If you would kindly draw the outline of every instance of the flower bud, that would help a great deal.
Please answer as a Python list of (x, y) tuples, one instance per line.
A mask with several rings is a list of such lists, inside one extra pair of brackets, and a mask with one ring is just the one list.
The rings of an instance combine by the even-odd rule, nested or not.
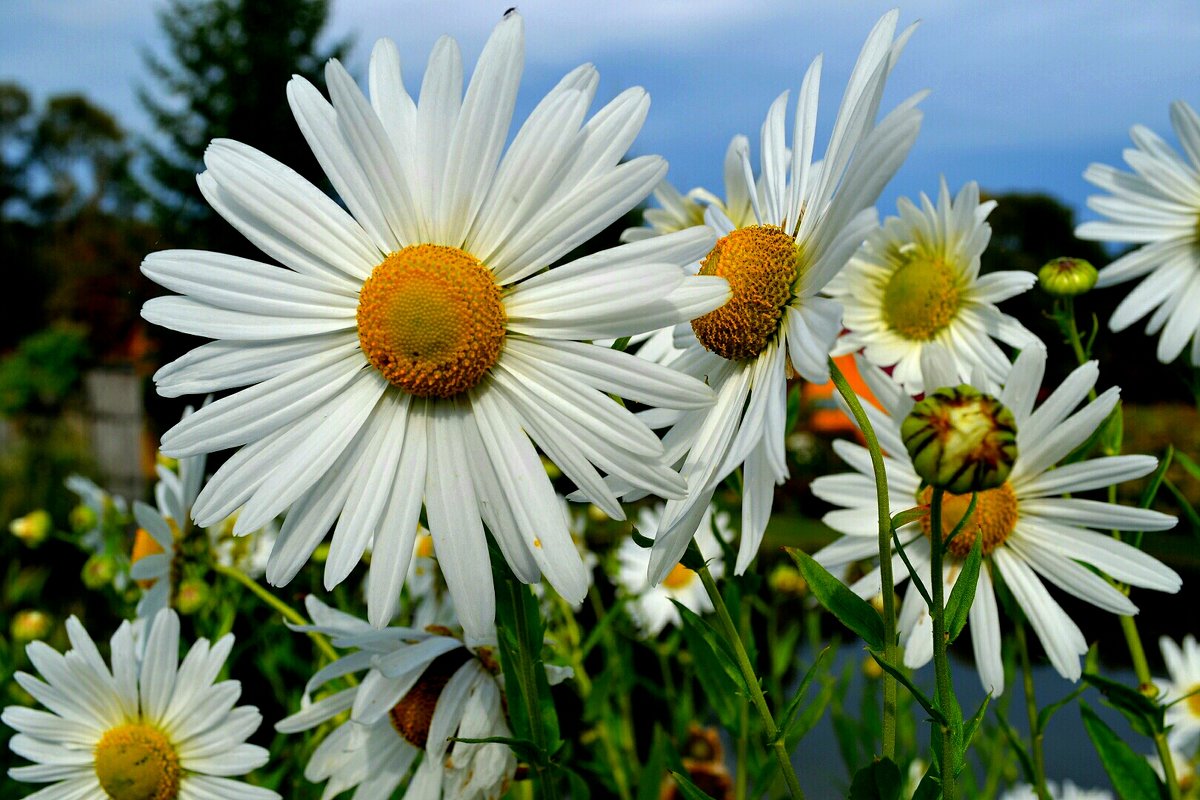
[(52, 528), (52, 519), (47, 511), (38, 509), (11, 522), (9, 528), (11, 533), (30, 547), (36, 546), (46, 539)]
[(802, 575), (792, 566), (780, 562), (770, 573), (768, 577), (768, 584), (773, 591), (779, 594), (790, 595), (801, 597), (807, 593), (808, 586)]
[(99, 521), (96, 511), (91, 507), (85, 504), (80, 504), (71, 510), (69, 517), (69, 522), (73, 531), (80, 534), (88, 532), (94, 529)]
[(13, 640), (18, 643), (26, 643), (31, 641), (44, 639), (50, 632), (53, 626), (53, 618), (46, 612), (34, 609), (26, 609), (18, 612), (14, 615), (11, 623), (10, 632)]
[(181, 614), (188, 615), (198, 612), (207, 604), (210, 596), (209, 586), (205, 581), (194, 578), (189, 578), (180, 582), (177, 591), (175, 605)]
[(1038, 272), (1038, 282), (1042, 289), (1052, 296), (1066, 298), (1082, 294), (1095, 287), (1098, 277), (1098, 272), (1094, 266), (1084, 259), (1065, 257), (1060, 257), (1047, 262)]
[(867, 656), (864, 660), (862, 666), (862, 672), (868, 679), (877, 680), (883, 677), (884, 673), (883, 669), (874, 658)]
[(82, 580), (86, 587), (93, 590), (100, 589), (111, 584), (117, 573), (117, 563), (113, 557), (104, 553), (98, 553), (91, 556), (85, 563), (81, 573)]
[(901, 435), (916, 472), (926, 484), (959, 494), (992, 489), (1004, 483), (1017, 456), (1016, 425), (1011, 412), (995, 398), (961, 383), (958, 387), (937, 389), (916, 404), (901, 425)]

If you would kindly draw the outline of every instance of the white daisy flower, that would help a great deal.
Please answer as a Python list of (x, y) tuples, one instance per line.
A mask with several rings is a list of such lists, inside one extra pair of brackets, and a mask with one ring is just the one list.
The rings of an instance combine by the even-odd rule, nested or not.
[(999, 311), (995, 304), (1025, 291), (1035, 285), (1038, 276), (1022, 270), (997, 272), (980, 277), (980, 258), (990, 240), (991, 228), (985, 221), (996, 201), (979, 202), (979, 185), (970, 181), (951, 199), (946, 181), (942, 178), (937, 205), (922, 193), (919, 207), (907, 198), (898, 200), (899, 216), (889, 217), (881, 227), (874, 230), (844, 270), (831, 281), (826, 292), (844, 306), (843, 324), (850, 330), (840, 338), (834, 354), (841, 355), (862, 350), (869, 361), (881, 367), (895, 366), (891, 375), (913, 395), (925, 391), (921, 375), (921, 353), (934, 342), (950, 357), (960, 381), (969, 381), (976, 365), (982, 365), (990, 381), (1002, 381), (1011, 365), (1008, 356), (991, 340), (995, 338), (1020, 350), (1039, 340), (1016, 319)]
[(491, 530), (516, 575), (530, 584), (544, 574), (562, 596), (576, 601), (586, 590), (586, 573), (565, 526), (535, 444), (595, 503), (617, 519), (623, 514), (601, 471), (667, 497), (684, 497), (686, 484), (665, 462), (662, 443), (611, 395), (672, 409), (710, 406), (712, 391), (694, 379), (590, 342), (664, 327), (717, 307), (729, 294), (720, 278), (689, 278), (682, 267), (711, 247), (712, 233), (697, 229), (615, 248), (546, 269), (630, 209), (661, 180), (667, 166), (658, 156), (621, 160), (643, 122), (649, 100), (641, 88), (628, 90), (584, 122), (599, 78), (588, 64), (568, 74), (537, 106), (502, 157), (523, 64), (523, 20), (510, 12), (488, 40), (464, 98), (459, 47), (447, 36), (434, 47), (417, 102), (405, 92), (395, 45), (381, 40), (371, 56), (369, 100), (336, 60), (325, 70), (332, 104), (301, 77), (292, 80), (287, 93), (301, 130), (348, 211), (285, 166), (241, 143), (218, 139), (207, 150), (200, 188), (214, 208), (282, 267), (215, 253), (172, 250), (147, 257), (142, 271), (179, 295), (153, 299), (142, 316), (166, 327), (215, 339), (157, 372), (158, 391), (167, 395), (247, 387), (200, 410), (164, 435), (163, 450), (181, 456), (241, 446), (208, 483), (194, 508), (197, 523), (211, 525), (244, 504), (234, 532), (252, 531), (291, 506), (265, 573), (274, 586), (289, 582), (333, 525), (324, 583), (333, 588), (349, 574), (372, 539), (368, 618), (383, 627), (396, 611), (422, 507), (468, 636), (483, 635), (494, 619), (494, 591), (483, 525)]
[[(496, 676), (496, 664), (487, 647), (469, 648), (447, 629), (432, 625), (429, 630), (397, 627), (378, 629), (362, 620), (329, 607), (310, 594), (306, 602), (313, 626), (288, 626), (297, 631), (317, 631), (330, 637), (334, 646), (356, 650), (317, 672), (306, 686), (302, 710), (275, 724), (278, 731), (291, 734), (314, 728), (350, 710), (350, 718), (337, 725), (315, 750), (303, 774), (312, 782), (328, 781), (322, 797), (327, 799), (356, 786), (355, 798), (389, 798), (421, 758), (401, 797), (422, 800), (442, 798), (499, 798), (515, 772), (516, 760), (507, 745), (448, 742), (450, 738), (511, 737), (504, 715), (502, 691)], [(310, 702), (310, 694), (333, 679), (367, 670), (360, 684)]]
[(215, 561), (223, 566), (236, 569), (254, 579), (260, 578), (265, 572), (269, 557), (279, 533), (279, 526), (275, 520), (270, 520), (257, 530), (236, 537), (233, 533), (238, 517), (236, 512), (218, 524), (209, 526), (205, 530), (209, 543), (210, 550)]
[[(631, 617), (645, 636), (654, 638), (668, 625), (679, 627), (681, 623), (680, 615), (672, 600), (698, 613), (706, 613), (714, 610), (699, 575), (681, 563), (676, 563), (661, 582), (652, 585), (647, 576), (652, 550), (641, 547), (630, 538), (622, 541), (618, 551), (619, 570), (616, 579), (618, 584), (632, 600), (629, 606)], [(724, 573), (723, 551), (716, 537), (732, 541), (729, 514), (715, 511), (709, 504), (702, 517), (694, 538), (714, 577), (719, 579)], [(640, 508), (638, 520), (639, 532), (650, 538), (659, 527), (664, 505)]]
[(1159, 644), (1170, 680), (1159, 683), (1159, 688), (1163, 695), (1162, 702), (1169, 704), (1165, 719), (1167, 725), (1171, 727), (1169, 738), (1171, 747), (1182, 751), (1193, 752), (1200, 741), (1200, 646), (1195, 637), (1188, 634), (1179, 646), (1169, 637), (1160, 637)]
[[(1054, 782), (1047, 782), (1047, 787), (1053, 800), (1114, 800), (1112, 793), (1104, 789), (1086, 789), (1079, 787), (1069, 780), (1064, 782), (1060, 785)], [(1038, 796), (1032, 785), (1024, 784), (1007, 791), (1001, 795), (1001, 800), (1037, 800)]]
[(20, 781), (52, 784), (30, 796), (39, 800), (144, 800), (278, 800), (278, 793), (234, 780), (268, 762), (267, 750), (244, 742), (262, 723), (258, 710), (251, 706), (234, 707), (242, 691), (238, 681), (216, 679), (233, 645), (233, 635), (226, 635), (213, 645), (200, 638), (179, 662), (179, 618), (169, 609), (154, 619), (141, 659), (136, 653), (134, 625), (125, 621), (111, 639), (111, 671), (81, 623), (73, 615), (66, 624), (72, 648), (64, 656), (40, 641), (29, 645), (26, 652), (42, 679), (19, 671), (15, 680), (48, 711), (10, 705), (0, 719), (18, 732), (10, 741), (11, 751), (35, 764), (9, 769), (9, 776)]
[(1161, 332), (1156, 357), (1165, 364), (1175, 360), (1191, 340), (1190, 363), (1200, 365), (1200, 253), (1200, 118), (1188, 104), (1179, 100), (1170, 107), (1171, 122), (1190, 163), (1181, 158), (1161, 137), (1140, 124), (1130, 129), (1135, 148), (1126, 149), (1123, 155), (1133, 174), (1102, 164), (1091, 164), (1084, 173), (1085, 179), (1111, 194), (1089, 196), (1088, 206), (1109, 219), (1082, 223), (1075, 232), (1082, 239), (1143, 244), (1099, 271), (1098, 287), (1110, 286), (1145, 276), (1145, 280), (1123, 299), (1108, 322), (1111, 329), (1118, 332), (1153, 311), (1145, 331), (1151, 335)]
[[(876, 225), (873, 203), (904, 159), (917, 134), (921, 117), (915, 106), (920, 97), (910, 98), (875, 125), (885, 81), (913, 28), (896, 35), (898, 12), (887, 13), (872, 30), (852, 72), (823, 161), (812, 161), (822, 58), (817, 58), (805, 74), (796, 111), (792, 149), (787, 146), (785, 129), (786, 91), (772, 104), (762, 128), (760, 179), (754, 181), (745, 139), (734, 144), (741, 171), (727, 169), (727, 178), (740, 189), (730, 192), (728, 207), (749, 203), (752, 218), (740, 225), (715, 204), (708, 207), (705, 221), (721, 238), (703, 261), (699, 274), (728, 278), (733, 298), (722, 307), (681, 327), (676, 344), (687, 348), (671, 365), (708, 383), (718, 394), (714, 406), (678, 414), (655, 409), (649, 417), (657, 427), (673, 426), (664, 438), (668, 460), (682, 462), (681, 470), (691, 490), (686, 501), (668, 499), (650, 566), (651, 582), (660, 582), (679, 560), (719, 482), (744, 463), (741, 541), (735, 572), (742, 573), (756, 554), (772, 507), (774, 487), (788, 475), (785, 454), (786, 382), (794, 373), (820, 384), (828, 380), (827, 357), (841, 328), (841, 308), (837, 302), (818, 296)], [(624, 486), (630, 497), (637, 496), (638, 487)]]
[[(1077, 410), (1099, 377), (1096, 361), (1079, 367), (1034, 410), (1044, 372), (1046, 351), (1034, 346), (1021, 352), (1002, 390), (978, 376), (974, 385), (1007, 405), (1016, 420), (1018, 454), (1005, 484), (978, 494), (975, 532), (965, 528), (950, 544), (945, 562), (947, 597), (976, 535), (982, 535), (985, 561), (968, 619), (975, 658), (983, 687), (999, 695), (1004, 689), (998, 609), (992, 582), (998, 573), (1026, 615), (1056, 670), (1071, 681), (1080, 678), (1080, 657), (1088, 648), (1083, 633), (1048, 592), (1041, 579), (1104, 610), (1121, 615), (1136, 614), (1137, 607), (1085, 564), (1129, 585), (1174, 593), (1182, 586), (1179, 575), (1153, 557), (1108, 535), (1108, 530), (1157, 531), (1174, 527), (1176, 518), (1159, 512), (1069, 496), (1145, 476), (1156, 468), (1157, 458), (1140, 455), (1104, 457), (1055, 466), (1100, 427), (1120, 398), (1115, 386)], [(817, 552), (816, 559), (831, 572), (878, 553), (875, 482), (867, 450), (854, 442), (835, 440), (835, 452), (857, 472), (817, 478), (812, 485), (813, 494), (841, 508), (825, 515), (824, 522), (845, 536)], [(877, 367), (859, 359), (861, 375), (888, 413), (864, 404), (884, 450), (891, 508), (898, 510), (929, 502), (930, 489), (923, 488), (902, 441), (899, 428), (915, 402)], [(909, 590), (902, 604), (898, 621), (906, 666), (916, 669), (932, 659), (932, 623), (919, 592)], [(898, 535), (914, 568), (928, 587), (930, 570), (929, 519), (901, 527)], [(957, 380), (946, 361), (927, 352), (925, 380), (929, 386), (951, 385)], [(948, 534), (966, 512), (970, 495), (945, 495), (942, 526)], [(878, 567), (850, 588), (866, 599), (881, 591)], [(897, 553), (892, 566), (898, 582), (909, 574)]]

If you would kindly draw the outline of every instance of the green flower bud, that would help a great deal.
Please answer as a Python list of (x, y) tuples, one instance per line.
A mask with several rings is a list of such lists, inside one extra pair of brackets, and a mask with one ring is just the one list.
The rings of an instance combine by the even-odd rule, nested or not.
[(98, 515), (94, 509), (85, 504), (81, 504), (72, 509), (69, 515), (69, 522), (73, 531), (77, 533), (85, 533), (94, 529), (99, 521)]
[(1060, 257), (1047, 262), (1038, 272), (1038, 282), (1042, 289), (1052, 296), (1066, 298), (1082, 294), (1092, 289), (1097, 284), (1098, 272), (1094, 266), (1084, 259), (1065, 257)]
[(926, 484), (959, 494), (992, 489), (1004, 483), (1017, 456), (1016, 425), (1011, 412), (993, 397), (963, 384), (953, 388), (947, 387), (936, 390), (917, 403), (902, 423), (901, 434), (915, 470)]
[(102, 553), (98, 553), (91, 556), (85, 563), (81, 573), (82, 580), (86, 587), (93, 590), (97, 590), (111, 584), (117, 573), (117, 563), (115, 557)]
[(11, 533), (30, 547), (35, 547), (47, 538), (52, 528), (52, 519), (47, 511), (38, 509), (11, 522), (9, 528)]
[(15, 642), (22, 643), (43, 639), (48, 636), (53, 626), (53, 618), (46, 612), (34, 609), (28, 609), (17, 612), (13, 617), (10, 629), (12, 638)]
[(768, 577), (768, 584), (773, 591), (779, 594), (792, 595), (802, 598), (807, 592), (808, 588), (807, 583), (799, 571), (790, 565), (779, 563), (770, 573)]
[(194, 578), (189, 578), (182, 581), (178, 586), (175, 605), (181, 614), (188, 615), (198, 612), (207, 604), (210, 597), (210, 590), (208, 585), (205, 581)]

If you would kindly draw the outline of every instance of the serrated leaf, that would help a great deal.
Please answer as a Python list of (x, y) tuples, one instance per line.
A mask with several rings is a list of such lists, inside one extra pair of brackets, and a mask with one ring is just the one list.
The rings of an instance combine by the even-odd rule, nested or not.
[(973, 540), (971, 549), (962, 565), (961, 571), (952, 589), (945, 608), (945, 627), (948, 637), (948, 643), (952, 643), (961, 633), (968, 621), (970, 608), (975, 596), (982, 560), (982, 536), (978, 535)]
[(859, 597), (806, 553), (795, 548), (783, 548), (792, 558), (814, 595), (823, 606), (848, 628), (857, 635), (873, 650), (884, 650), (884, 628), (882, 619), (871, 605)]
[(715, 800), (711, 796), (699, 788), (683, 773), (672, 770), (670, 773), (676, 782), (685, 800)]
[(1084, 725), (1118, 796), (1126, 800), (1163, 800), (1164, 790), (1161, 783), (1147, 760), (1132, 749), (1106, 724), (1091, 709), (1085, 702), (1080, 701), (1080, 709)]
[(1086, 673), (1081, 676), (1085, 682), (1099, 689), (1106, 704), (1122, 713), (1137, 732), (1151, 738), (1157, 733), (1163, 732), (1165, 711), (1159, 704), (1132, 688), (1093, 673)]
[(899, 769), (895, 763), (889, 759), (875, 759), (870, 765), (856, 771), (849, 790), (849, 800), (899, 800), (902, 788), (902, 782)]
[(830, 648), (826, 647), (818, 654), (811, 667), (807, 670), (796, 691), (782, 713), (778, 727), (779, 731), (778, 736), (785, 740), (792, 733), (791, 727), (795, 721), (802, 701), (809, 686), (818, 673), (826, 657), (830, 652)]
[(898, 682), (906, 688), (912, 697), (916, 700), (935, 722), (943, 726), (949, 726), (948, 721), (944, 714), (936, 708), (932, 700), (917, 687), (903, 670), (887, 662), (885, 658), (877, 652), (871, 651), (871, 655), (884, 671), (896, 678)]

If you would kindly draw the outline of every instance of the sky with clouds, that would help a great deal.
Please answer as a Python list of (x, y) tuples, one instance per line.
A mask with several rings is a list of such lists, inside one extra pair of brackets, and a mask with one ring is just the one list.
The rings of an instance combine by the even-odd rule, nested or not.
[[(889, 84), (885, 108), (920, 89), (929, 89), (921, 135), (908, 161), (880, 201), (881, 213), (893, 213), (897, 196), (935, 191), (940, 174), (954, 187), (974, 178), (990, 191), (1043, 190), (1081, 210), (1090, 188), (1080, 177), (1089, 162), (1119, 163), (1132, 123), (1144, 123), (1174, 141), (1167, 118), (1169, 102), (1180, 98), (1200, 109), (1200, 4), (1194, 0), (1162, 0), (1152, 3), (1016, 0), (1000, 3), (925, 1), (901, 5), (902, 24), (921, 21)], [(666, 155), (671, 164), (670, 180), (683, 188), (702, 185), (720, 189), (721, 160), (731, 135), (746, 132), (755, 144), (768, 105), (783, 90), (797, 91), (806, 66), (817, 53), (825, 53), (819, 150), (827, 134), (848, 73), (869, 28), (894, 3), (779, 0), (613, 0), (587, 3), (562, 0), (470, 0), (332, 0), (331, 37), (355, 36), (349, 67), (363, 77), (372, 41), (386, 35), (398, 41), (409, 90), (415, 92), (427, 56), (437, 36), (448, 32), (460, 41), (467, 64), (472, 64), (496, 19), (515, 1), (526, 20), (527, 57), (518, 114), (528, 111), (564, 72), (587, 60), (598, 66), (601, 76), (598, 104), (633, 84), (647, 87), (653, 107), (634, 151)], [(42, 98), (54, 92), (80, 91), (115, 113), (128, 129), (148, 133), (150, 124), (135, 100), (135, 85), (145, 79), (138, 50), (163, 48), (155, 13), (164, 4), (156, 0), (3, 0), (4, 25), (0, 27), (0, 80), (16, 80)]]

